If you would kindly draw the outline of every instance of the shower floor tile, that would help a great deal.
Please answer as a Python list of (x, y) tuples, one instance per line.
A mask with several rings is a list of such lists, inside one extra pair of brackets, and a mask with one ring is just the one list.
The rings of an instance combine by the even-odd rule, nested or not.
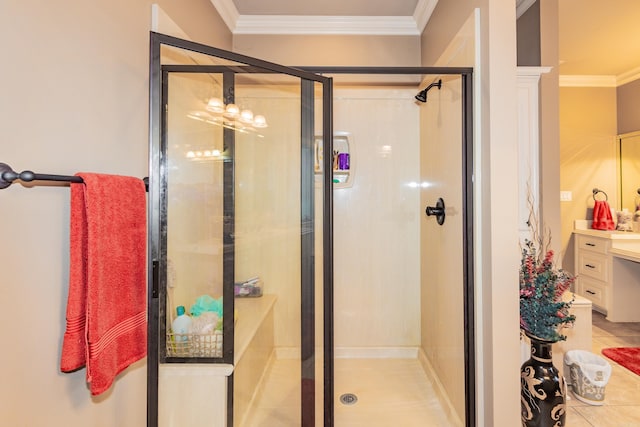
[[(340, 427), (386, 427), (395, 425), (407, 427), (431, 425), (445, 427), (454, 425), (448, 418), (440, 403), (432, 385), (417, 359), (337, 359), (335, 366), (335, 426)], [(300, 408), (299, 361), (289, 359), (273, 361), (265, 378), (261, 394), (255, 403), (253, 412), (247, 417), (247, 422), (241, 427), (295, 427), (300, 425)], [(357, 403), (350, 405), (346, 405), (340, 402), (340, 396), (345, 393), (354, 393), (357, 397)], [(317, 426), (323, 426), (321, 418), (322, 408), (321, 402), (316, 403)]]

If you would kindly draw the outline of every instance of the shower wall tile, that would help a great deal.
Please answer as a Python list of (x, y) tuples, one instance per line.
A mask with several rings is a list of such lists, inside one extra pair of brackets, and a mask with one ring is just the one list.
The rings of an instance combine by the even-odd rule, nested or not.
[(277, 302), (274, 308), (275, 345), (279, 347), (295, 348), (300, 346), (300, 121), (300, 103), (299, 94), (292, 92), (288, 86), (259, 89), (250, 86), (236, 89), (236, 101), (244, 107), (266, 114), (269, 126), (261, 131), (262, 137), (236, 133), (236, 170), (235, 174), (236, 200), (236, 279), (243, 280), (258, 276), (264, 281), (264, 293), (277, 295)]
[(447, 393), (458, 415), (463, 419), (464, 409), (464, 354), (463, 257), (463, 218), (462, 169), (461, 114), (460, 77), (443, 78), (443, 89), (434, 93), (421, 110), (422, 142), (422, 179), (427, 185), (422, 190), (422, 206), (434, 206), (439, 197), (445, 201), (446, 218), (443, 225), (438, 225), (433, 217), (423, 216), (421, 225), (422, 277), (422, 347)]
[[(334, 93), (334, 130), (349, 133), (352, 143), (351, 164), (355, 173), (352, 187), (334, 190), (334, 280), (335, 346), (345, 348), (376, 347), (417, 347), (420, 343), (420, 293), (419, 222), (421, 214), (419, 179), (419, 107), (414, 100), (415, 90), (382, 88), (336, 89)], [(294, 170), (299, 172), (299, 133), (289, 133), (279, 122), (297, 117), (299, 109), (295, 93), (275, 94), (261, 88), (242, 98), (254, 110), (268, 111), (270, 125), (263, 141), (247, 141), (249, 145), (237, 147), (251, 162), (237, 178), (238, 191), (246, 191), (244, 174), (262, 174), (275, 182), (252, 182), (262, 187), (250, 199), (239, 199), (238, 215), (243, 215), (246, 225), (238, 224), (238, 257), (235, 268), (239, 278), (259, 272), (265, 277), (265, 292), (279, 295), (275, 310), (275, 333), (276, 347), (299, 347), (300, 307), (298, 262), (290, 261), (299, 259), (299, 176), (285, 171), (286, 164), (296, 164)], [(321, 345), (322, 257), (322, 186), (316, 181), (316, 271), (317, 343)], [(242, 244), (240, 235), (249, 228), (254, 232), (266, 237), (270, 229), (269, 245), (262, 240)], [(276, 150), (274, 141), (292, 141), (282, 150)], [(265, 216), (266, 206), (276, 214), (279, 218)]]
[(421, 209), (419, 203), (419, 144), (418, 107), (413, 99), (416, 91), (379, 88), (337, 89), (334, 95), (334, 131), (348, 132), (352, 141), (351, 163), (355, 173), (352, 187), (334, 190), (335, 347), (395, 347), (418, 346), (420, 338), (419, 273), (419, 219)]

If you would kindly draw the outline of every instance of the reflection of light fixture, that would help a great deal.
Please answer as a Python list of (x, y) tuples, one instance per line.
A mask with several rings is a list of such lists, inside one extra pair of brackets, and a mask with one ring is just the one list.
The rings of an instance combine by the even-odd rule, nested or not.
[(261, 115), (254, 115), (253, 111), (248, 109), (242, 109), (237, 105), (233, 103), (226, 104), (219, 98), (214, 97), (209, 99), (205, 108), (210, 114), (202, 112), (192, 112), (188, 114), (191, 118), (203, 120), (209, 122), (213, 121), (216, 122), (221, 122), (220, 113), (225, 119), (239, 122), (247, 126), (238, 126), (240, 124), (227, 121), (223, 124), (236, 130), (248, 129), (245, 127), (263, 128), (267, 127), (267, 122), (265, 116)]
[(224, 105), (221, 99), (217, 98), (211, 98), (208, 102), (207, 106), (206, 107), (207, 110), (216, 113), (222, 113), (225, 109)]
[(246, 110), (246, 109), (241, 111), (240, 116), (240, 121), (247, 124), (252, 124), (254, 120), (254, 116), (252, 111), (250, 110)]
[(257, 128), (263, 128), (267, 127), (266, 118), (262, 115), (256, 115), (253, 119), (253, 126)]
[(238, 117), (240, 110), (238, 106), (234, 104), (228, 104), (225, 109), (225, 111), (223, 115), (228, 118), (234, 118)]
[(211, 149), (213, 150), (195, 151), (188, 151), (185, 155), (185, 157), (191, 160), (198, 161), (214, 160), (220, 158), (222, 154), (219, 149)]
[[(219, 98), (214, 97), (208, 100), (205, 106), (205, 111), (191, 111), (186, 114), (189, 118), (223, 127), (241, 133), (253, 134), (260, 138), (265, 137), (256, 130), (259, 128), (264, 128), (268, 127), (265, 116), (261, 115), (255, 115), (250, 109), (242, 109), (237, 105), (233, 103), (226, 104)], [(199, 156), (197, 152), (190, 152), (191, 154), (187, 153), (187, 156), (194, 159)], [(208, 157), (201, 154), (200, 152), (200, 157)]]

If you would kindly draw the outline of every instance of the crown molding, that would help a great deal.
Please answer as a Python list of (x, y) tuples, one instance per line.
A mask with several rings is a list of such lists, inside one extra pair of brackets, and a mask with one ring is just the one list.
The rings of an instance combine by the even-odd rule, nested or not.
[(253, 34), (340, 35), (408, 35), (412, 36), (421, 35), (433, 12), (439, 0), (418, 0), (413, 16), (304, 16), (282, 15), (240, 15), (232, 0), (210, 0), (229, 29), (234, 34)]
[(639, 67), (637, 68), (636, 68), (621, 74), (617, 76), (617, 85), (620, 86), (633, 81), (640, 79), (640, 67)]
[(552, 69), (552, 67), (546, 66), (517, 66), (517, 75), (520, 77), (539, 77), (543, 74), (549, 73)]
[(608, 75), (559, 75), (559, 87), (618, 87), (616, 76)]

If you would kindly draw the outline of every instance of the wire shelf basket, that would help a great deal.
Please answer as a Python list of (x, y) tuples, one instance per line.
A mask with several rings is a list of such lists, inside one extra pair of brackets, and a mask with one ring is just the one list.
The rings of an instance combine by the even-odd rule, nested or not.
[(222, 350), (223, 336), (222, 331), (217, 330), (210, 334), (181, 334), (167, 333), (167, 357), (222, 357)]

